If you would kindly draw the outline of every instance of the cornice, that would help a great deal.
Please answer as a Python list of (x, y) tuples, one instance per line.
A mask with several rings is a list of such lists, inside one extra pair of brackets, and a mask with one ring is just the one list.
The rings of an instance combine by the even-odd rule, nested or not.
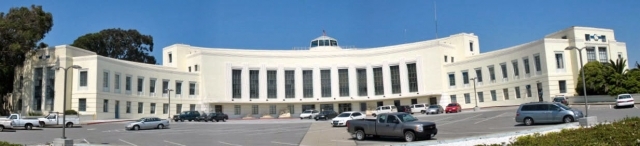
[(119, 65), (133, 69), (142, 69), (154, 71), (158, 71), (168, 73), (186, 75), (192, 75), (197, 77), (198, 73), (191, 73), (187, 72), (177, 71), (176, 68), (150, 64), (142, 63), (135, 62), (122, 60), (96, 55), (92, 55), (90, 56), (73, 57), (74, 62), (75, 61), (88, 61), (95, 60), (96, 62), (101, 61), (103, 61)]

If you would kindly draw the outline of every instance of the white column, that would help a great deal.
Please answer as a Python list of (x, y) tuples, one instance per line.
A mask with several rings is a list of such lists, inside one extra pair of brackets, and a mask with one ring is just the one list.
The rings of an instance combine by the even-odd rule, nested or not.
[(399, 64), (399, 68), (401, 89), (401, 94), (405, 94), (408, 93), (409, 89), (408, 74), (407, 74), (408, 72), (406, 63), (404, 59), (402, 59)]
[(358, 92), (357, 75), (357, 71), (354, 65), (350, 65), (348, 69), (349, 87), (349, 91), (350, 97), (358, 97)]
[(371, 64), (368, 64), (366, 68), (367, 80), (367, 88), (368, 96), (370, 97), (374, 97), (375, 95), (375, 90), (374, 77), (373, 68)]
[(314, 98), (320, 98), (321, 96), (321, 85), (320, 70), (318, 66), (316, 65), (313, 69), (313, 94)]
[(340, 97), (339, 90), (340, 92), (339, 84), (339, 80), (338, 69), (336, 64), (333, 64), (331, 67), (330, 71), (331, 81), (331, 97), (334, 98)]
[(280, 101), (285, 98), (285, 71), (282, 65), (279, 65), (277, 69), (276, 77), (277, 87), (276, 85), (277, 91), (277, 99)]
[(259, 90), (259, 95), (258, 99), (266, 99), (267, 97), (267, 72), (265, 64), (262, 64), (259, 69), (259, 76), (258, 80)]
[(383, 79), (384, 91), (384, 95), (387, 96), (391, 94), (391, 83), (390, 70), (389, 65), (387, 61), (384, 61), (383, 64), (382, 69)]
[[(241, 90), (242, 95), (241, 97), (246, 100), (247, 99), (251, 96), (248, 95), (250, 94), (249, 87), (249, 71), (248, 66), (247, 64), (243, 64), (243, 66), (241, 74), (241, 86), (242, 92)], [(187, 83), (187, 88), (188, 86), (188, 82), (184, 82)]]
[(424, 87), (424, 80), (425, 78), (423, 76), (424, 71), (422, 66), (424, 65), (423, 62), (422, 56), (417, 56), (416, 65), (417, 78), (418, 88), (418, 92), (422, 94), (425, 94)]
[(301, 67), (296, 67), (294, 75), (295, 75), (295, 98), (298, 99), (298, 100), (303, 98), (303, 76)]
[[(229, 100), (233, 98), (232, 88), (233, 90), (232, 83), (232, 71), (233, 69), (231, 63), (226, 63), (225, 72), (226, 83), (225, 88), (226, 86), (225, 98), (222, 99), (226, 100), (231, 101)], [(176, 108), (171, 108), (174, 109)]]

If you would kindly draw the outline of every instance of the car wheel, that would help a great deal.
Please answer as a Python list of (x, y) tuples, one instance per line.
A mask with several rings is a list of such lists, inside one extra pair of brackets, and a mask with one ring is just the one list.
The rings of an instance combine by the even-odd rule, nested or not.
[(136, 131), (140, 129), (141, 128), (137, 125), (135, 125), (132, 130), (135, 130)]
[(65, 128), (69, 128), (73, 127), (73, 123), (70, 122), (65, 125), (67, 127)]
[(4, 126), (0, 125), (0, 132), (2, 132), (4, 128)]
[(318, 121), (317, 117), (315, 120), (316, 121)]
[(461, 112), (461, 109), (458, 109), (458, 113)]
[(365, 134), (363, 130), (357, 130), (355, 134), (356, 141), (357, 140), (361, 141), (364, 140), (365, 136)]
[(404, 134), (405, 141), (407, 142), (411, 142), (415, 140), (415, 133), (412, 131), (406, 131)]
[(301, 118), (300, 116), (300, 120), (303, 120), (302, 116)]
[(159, 124), (157, 127), (157, 129), (164, 129), (164, 125), (163, 124)]
[(32, 124), (26, 124), (25, 127), (26, 130), (32, 130), (33, 126)]
[(573, 122), (573, 118), (570, 116), (565, 116), (563, 119), (564, 123), (569, 123)]
[(181, 122), (184, 122), (184, 119), (181, 119)]
[(224, 122), (226, 122), (226, 120), (224, 119), (221, 120)]
[(194, 120), (189, 120), (187, 121), (192, 122)]
[(220, 121), (216, 119), (215, 121), (218, 122)]
[(376, 114), (372, 114), (373, 117), (376, 117)]
[(421, 111), (422, 114), (426, 114), (426, 111), (422, 110), (424, 111)]
[(534, 122), (532, 118), (525, 118), (524, 120), (524, 124), (528, 126), (532, 125)]
[(174, 120), (174, 122), (178, 122), (178, 120)]

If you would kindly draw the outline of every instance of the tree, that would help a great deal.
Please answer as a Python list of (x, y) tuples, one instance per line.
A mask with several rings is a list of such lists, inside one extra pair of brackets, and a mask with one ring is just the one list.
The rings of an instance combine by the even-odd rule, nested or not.
[(619, 58), (621, 59), (616, 59), (616, 61), (610, 60), (610, 63), (604, 65), (604, 70), (606, 75), (607, 83), (608, 87), (607, 94), (612, 95), (612, 96), (624, 93), (628, 93), (628, 88), (622, 83), (629, 77), (627, 76), (626, 61), (624, 58)]
[(125, 30), (118, 28), (113, 28), (111, 29), (106, 29), (96, 33), (90, 33), (79, 37), (73, 42), (72, 46), (79, 47), (96, 53), (99, 55), (119, 59), (144, 63), (155, 64), (157, 60), (152, 55), (148, 54), (153, 51), (153, 40), (152, 36), (140, 34), (138, 31), (133, 29)]
[[(606, 73), (605, 68), (600, 62), (596, 61), (586, 63), (580, 71), (581, 74), (583, 69), (584, 70), (586, 83), (587, 93), (587, 94), (592, 95), (602, 95), (607, 93), (607, 83), (605, 75)], [(583, 89), (582, 75), (579, 75), (577, 84), (576, 91), (579, 95), (583, 95)]]
[(53, 25), (53, 18), (52, 14), (43, 10), (41, 6), (32, 5), (31, 7), (19, 7), (10, 8), (9, 13), (0, 12), (0, 84), (0, 97), (0, 115), (5, 115), (9, 113), (11, 108), (11, 102), (6, 99), (4, 95), (13, 91), (13, 83), (15, 75), (15, 67), (23, 65), (27, 53), (38, 49), (47, 47), (47, 44), (40, 42), (51, 29)]

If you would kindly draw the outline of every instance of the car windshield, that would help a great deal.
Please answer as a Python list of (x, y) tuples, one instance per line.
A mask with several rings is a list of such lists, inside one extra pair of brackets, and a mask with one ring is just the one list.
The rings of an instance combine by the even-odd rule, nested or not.
[(417, 119), (411, 115), (409, 114), (400, 114), (396, 116), (403, 122), (408, 122), (417, 121)]
[(352, 114), (350, 113), (343, 113), (337, 116), (338, 117), (348, 117)]
[(620, 99), (624, 99), (631, 98), (631, 96), (629, 95), (621, 95), (617, 98)]
[(565, 110), (567, 110), (572, 109), (570, 107), (566, 106), (563, 104), (555, 104), (558, 106), (564, 109)]
[(429, 108), (438, 108), (438, 106), (436, 105), (433, 105), (429, 106)]
[(554, 101), (559, 102), (565, 100), (561, 97), (557, 97), (559, 98), (554, 98)]
[(457, 105), (452, 103), (448, 105), (448, 107), (452, 107)]
[(311, 113), (311, 111), (307, 110), (307, 111), (302, 112), (304, 113)]
[(414, 105), (414, 107), (419, 108), (424, 107), (424, 105)]
[(137, 120), (137, 122), (144, 122), (145, 120), (145, 118), (140, 118), (142, 119)]

